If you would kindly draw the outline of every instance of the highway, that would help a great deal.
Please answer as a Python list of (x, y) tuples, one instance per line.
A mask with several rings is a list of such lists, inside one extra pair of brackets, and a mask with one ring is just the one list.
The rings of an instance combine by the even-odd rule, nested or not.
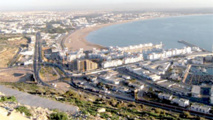
[(38, 84), (41, 84), (45, 86), (49, 86), (50, 85), (44, 82), (40, 79), (39, 72), (41, 68), (41, 66), (40, 66), (42, 62), (42, 54), (41, 56), (42, 52), (41, 41), (41, 35), (39, 31), (37, 34), (36, 32), (36, 37), (35, 48), (33, 62), (33, 67), (34, 73), (33, 75), (36, 82), (37, 80)]

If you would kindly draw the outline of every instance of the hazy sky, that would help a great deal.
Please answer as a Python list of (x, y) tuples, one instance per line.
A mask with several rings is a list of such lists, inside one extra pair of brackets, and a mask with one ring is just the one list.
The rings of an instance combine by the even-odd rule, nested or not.
[(108, 8), (113, 7), (111, 8), (116, 8), (115, 6), (119, 7), (118, 8), (124, 7), (134, 8), (134, 4), (135, 5), (140, 8), (139, 4), (142, 7), (146, 7), (153, 8), (151, 7), (168, 8), (172, 8), (189, 7), (187, 8), (194, 7), (212, 7), (213, 9), (213, 0), (0, 0), (0, 10), (47, 10), (74, 9), (81, 9), (86, 8), (84, 9), (91, 8), (89, 9), (93, 8), (96, 9), (104, 7), (104, 8)]

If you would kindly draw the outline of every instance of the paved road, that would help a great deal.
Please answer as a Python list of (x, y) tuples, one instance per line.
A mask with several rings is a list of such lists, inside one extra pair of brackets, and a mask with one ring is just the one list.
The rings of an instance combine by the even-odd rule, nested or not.
[(6, 95), (11, 96), (15, 96), (17, 99), (19, 103), (31, 106), (42, 107), (42, 108), (57, 109), (61, 111), (67, 112), (71, 112), (69, 113), (74, 114), (78, 112), (79, 108), (75, 106), (66, 104), (44, 98), (34, 95), (28, 94), (29, 93), (20, 92), (20, 91), (5, 87), (6, 86), (0, 85), (0, 92), (4, 93)]

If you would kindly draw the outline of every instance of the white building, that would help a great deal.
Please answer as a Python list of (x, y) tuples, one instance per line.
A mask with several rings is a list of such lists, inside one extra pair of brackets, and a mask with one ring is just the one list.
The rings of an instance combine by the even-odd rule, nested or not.
[(122, 79), (123, 78), (127, 80), (131, 79), (131, 77), (126, 75), (122, 75)]
[(173, 95), (163, 93), (159, 93), (158, 96), (158, 98), (168, 100), (172, 100), (173, 96)]
[(143, 60), (143, 56), (144, 55), (140, 54), (134, 57), (130, 57), (124, 58), (124, 64), (126, 64), (138, 62)]
[(69, 54), (67, 57), (67, 60), (70, 62), (77, 59), (81, 59), (85, 58), (86, 55), (85, 54), (83, 51), (83, 49), (80, 49), (80, 50)]
[(28, 51), (23, 51), (19, 53), (22, 55), (27, 55), (32, 56), (34, 53), (34, 51), (32, 50)]
[(102, 63), (102, 67), (105, 68), (114, 67), (119, 66), (123, 64), (123, 61), (121, 60), (114, 60), (110, 61), (105, 61)]
[(171, 78), (173, 80), (180, 80), (180, 76), (178, 74), (174, 73), (168, 78)]
[(201, 91), (200, 86), (194, 85), (193, 85), (192, 88), (191, 92), (193, 97), (200, 97), (200, 89)]
[(104, 82), (117, 85), (119, 84), (121, 79), (112, 77), (113, 76), (107, 75), (105, 76), (100, 76), (100, 80), (101, 78)]
[(201, 105), (196, 104), (192, 104), (190, 108), (191, 110), (199, 112), (206, 113), (206, 114), (210, 113), (210, 111), (212, 107), (211, 106)]
[(117, 75), (118, 73), (114, 71), (112, 72), (110, 72), (106, 74), (102, 75), (99, 76), (100, 79), (104, 81), (102, 82), (106, 82), (106, 83), (118, 85), (119, 84), (121, 80), (124, 80), (121, 78), (117, 77)]
[(188, 54), (192, 53), (192, 51), (191, 47), (185, 47), (182, 49), (175, 49), (164, 51), (160, 53), (152, 53), (147, 56), (147, 59), (150, 60), (164, 59), (167, 58), (174, 56)]
[(161, 76), (160, 76), (156, 74), (153, 74), (148, 76), (150, 77), (152, 81), (157, 81), (161, 79)]
[(145, 70), (139, 67), (131, 66), (127, 66), (126, 69), (131, 72), (140, 76), (144, 77), (148, 79), (152, 79), (149, 77), (150, 73), (148, 70)]
[(29, 60), (24, 62), (24, 65), (32, 65), (33, 64), (33, 60), (31, 59)]
[(177, 104), (182, 107), (186, 107), (190, 105), (190, 104), (189, 100), (185, 99), (181, 99), (183, 98), (179, 99), (181, 98), (175, 98), (171, 100), (171, 103), (174, 104), (174, 103)]

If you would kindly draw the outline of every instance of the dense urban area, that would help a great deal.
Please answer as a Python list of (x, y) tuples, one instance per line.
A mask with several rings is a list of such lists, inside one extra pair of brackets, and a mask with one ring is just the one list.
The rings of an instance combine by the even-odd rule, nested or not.
[(54, 119), (97, 119), (120, 120), (126, 119), (130, 120), (143, 119), (167, 119), (171, 120), (188, 119), (213, 119), (213, 52), (206, 50), (184, 40), (177, 41), (177, 44), (182, 44), (184, 48), (165, 49), (164, 44), (160, 40), (158, 44), (148, 43), (128, 46), (124, 47), (114, 46), (106, 47), (90, 43), (84, 40), (75, 42), (70, 36), (81, 30), (85, 30), (100, 26), (103, 27), (114, 24), (119, 24), (133, 21), (176, 16), (192, 15), (192, 13), (158, 12), (77, 12), (4, 12), (0, 13), (0, 75), (1, 79), (0, 92), (0, 110), (2, 119), (4, 116), (19, 117), (23, 120), (28, 119), (39, 120)]

